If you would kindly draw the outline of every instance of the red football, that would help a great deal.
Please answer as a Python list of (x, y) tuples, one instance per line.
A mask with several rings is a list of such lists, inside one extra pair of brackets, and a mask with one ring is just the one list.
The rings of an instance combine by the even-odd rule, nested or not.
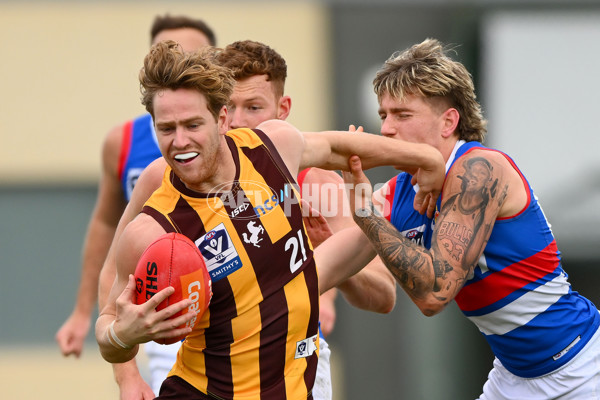
[[(156, 307), (157, 311), (189, 297), (193, 302), (189, 308), (176, 314), (171, 319), (189, 312), (199, 311), (198, 315), (185, 325), (193, 327), (197, 321), (208, 308), (212, 295), (211, 280), (202, 255), (196, 245), (187, 237), (178, 233), (169, 233), (161, 236), (148, 246), (140, 258), (135, 270), (136, 290), (136, 304), (143, 304), (155, 294), (169, 286), (174, 287), (175, 292)], [(169, 344), (183, 340), (186, 336), (173, 338), (155, 340), (161, 344)]]

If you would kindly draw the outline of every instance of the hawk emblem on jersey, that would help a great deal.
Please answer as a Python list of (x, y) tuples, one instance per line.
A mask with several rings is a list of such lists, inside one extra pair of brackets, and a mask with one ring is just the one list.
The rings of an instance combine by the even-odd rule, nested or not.
[(263, 233), (264, 233), (264, 229), (262, 225), (257, 226), (255, 221), (251, 221), (247, 224), (247, 228), (250, 233), (250, 237), (246, 232), (242, 233), (243, 239), (247, 244), (252, 244), (256, 247), (260, 247), (259, 242), (264, 239), (258, 236)]
[(220, 280), (242, 267), (242, 263), (238, 253), (228, 232), (223, 223), (221, 223), (205, 235), (195, 241), (195, 242), (204, 258), (209, 273), (213, 282)]

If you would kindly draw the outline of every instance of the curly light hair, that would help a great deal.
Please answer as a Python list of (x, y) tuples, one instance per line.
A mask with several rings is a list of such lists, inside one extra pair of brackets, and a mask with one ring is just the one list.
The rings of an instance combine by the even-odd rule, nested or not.
[(236, 81), (258, 75), (266, 75), (268, 81), (272, 82), (276, 97), (281, 97), (284, 93), (285, 82), (287, 75), (287, 66), (283, 57), (272, 48), (262, 43), (248, 40), (238, 41), (228, 45), (217, 55), (217, 59), (220, 64), (232, 70)]
[(196, 90), (206, 97), (208, 108), (217, 121), (219, 113), (223, 106), (227, 105), (235, 84), (232, 73), (228, 68), (218, 65), (215, 61), (217, 50), (211, 47), (207, 47), (195, 53), (185, 53), (177, 43), (171, 40), (154, 44), (144, 59), (144, 65), (139, 74), (139, 78), (143, 104), (148, 112), (154, 117), (153, 102), (156, 94), (167, 89), (176, 90), (182, 88)]
[(467, 141), (478, 141), (483, 142), (486, 132), (486, 121), (483, 117), (481, 107), (476, 98), (472, 77), (463, 64), (450, 58), (440, 42), (430, 38), (403, 51), (394, 53), (377, 73), (373, 81), (374, 89), (379, 101), (387, 93), (393, 98), (401, 100), (407, 95), (418, 95), (430, 100), (444, 99), (446, 105), (456, 109), (460, 116), (459, 122), (456, 130), (460, 139)]

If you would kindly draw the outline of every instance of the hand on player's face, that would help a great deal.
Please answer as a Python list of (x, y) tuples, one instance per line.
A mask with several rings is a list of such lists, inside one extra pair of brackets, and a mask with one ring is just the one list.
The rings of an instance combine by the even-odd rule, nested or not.
[(127, 286), (116, 301), (116, 315), (115, 330), (121, 341), (128, 345), (143, 343), (153, 340), (176, 337), (190, 333), (192, 328), (187, 327), (176, 329), (177, 327), (185, 324), (196, 317), (196, 313), (188, 312), (174, 319), (168, 319), (179, 312), (189, 308), (192, 302), (189, 298), (184, 299), (161, 310), (156, 312), (157, 306), (174, 292), (174, 288), (170, 286), (158, 292), (145, 303), (138, 305), (134, 304), (135, 288), (136, 283), (133, 275), (130, 275)]

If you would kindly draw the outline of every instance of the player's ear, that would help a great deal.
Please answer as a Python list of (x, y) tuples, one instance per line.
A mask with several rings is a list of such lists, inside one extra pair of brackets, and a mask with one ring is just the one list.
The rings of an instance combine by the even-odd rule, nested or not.
[(219, 133), (224, 135), (229, 129), (228, 112), (227, 106), (223, 106), (220, 111), (218, 115), (217, 120), (219, 131)]
[(286, 120), (290, 113), (291, 109), (291, 100), (290, 96), (283, 96), (279, 99), (278, 104), (277, 119), (284, 120)]
[(460, 116), (458, 112), (455, 108), (448, 108), (442, 115), (443, 124), (442, 131), (442, 136), (446, 138), (451, 136), (456, 130), (460, 119)]

